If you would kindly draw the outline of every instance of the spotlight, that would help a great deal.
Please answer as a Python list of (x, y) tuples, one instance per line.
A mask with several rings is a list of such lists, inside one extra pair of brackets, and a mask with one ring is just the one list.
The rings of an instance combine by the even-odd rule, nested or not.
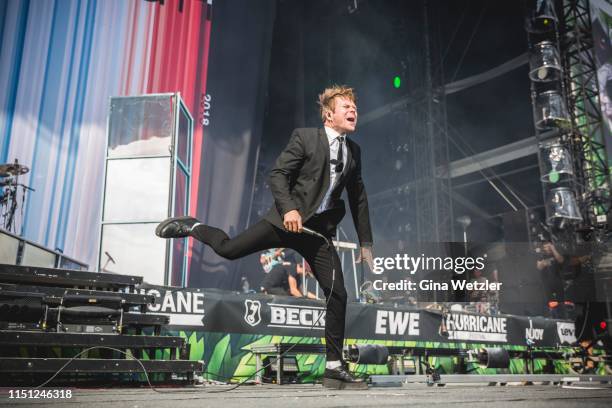
[(388, 348), (386, 346), (374, 344), (354, 344), (345, 349), (346, 360), (358, 364), (378, 364), (376, 365), (386, 364), (388, 360), (389, 354)]
[(558, 20), (552, 0), (538, 0), (534, 11), (531, 18), (527, 21), (527, 25), (526, 27), (527, 31), (534, 33), (544, 33), (553, 30), (558, 22)]
[(395, 89), (399, 89), (401, 86), (401, 78), (399, 76), (395, 76), (393, 80), (393, 85)]
[(570, 128), (570, 119), (565, 102), (557, 90), (550, 90), (537, 95), (536, 100), (536, 126), (539, 130), (543, 130), (553, 128)]
[(480, 365), (487, 368), (508, 368), (510, 363), (510, 359), (508, 351), (504, 349), (500, 348), (484, 348), (479, 351), (477, 357)]
[(578, 221), (582, 220), (574, 194), (568, 187), (560, 187), (549, 190), (546, 206), (547, 224), (552, 226), (556, 226), (561, 229), (565, 226), (568, 221)]
[(469, 215), (465, 215), (463, 216), (457, 217), (457, 221), (463, 228), (465, 230), (470, 226), (471, 222), (471, 217), (467, 216)]
[(561, 66), (559, 52), (556, 46), (551, 41), (544, 41), (534, 45), (529, 54), (529, 59), (530, 69), (529, 76), (532, 81), (537, 82), (550, 82), (559, 80), (561, 76)]
[(572, 156), (570, 152), (566, 147), (555, 141), (553, 143), (542, 145), (540, 147), (540, 164), (541, 182), (556, 183), (560, 180), (561, 174), (570, 176), (574, 174)]

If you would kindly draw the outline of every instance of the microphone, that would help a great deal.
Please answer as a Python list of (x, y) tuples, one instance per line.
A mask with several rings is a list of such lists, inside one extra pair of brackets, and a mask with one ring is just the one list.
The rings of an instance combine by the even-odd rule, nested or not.
[(326, 239), (323, 235), (313, 230), (306, 227), (302, 227), (302, 233), (306, 233), (306, 234), (314, 236), (319, 237)]
[(113, 263), (113, 264), (117, 264), (116, 263), (112, 256), (106, 251), (104, 252), (107, 257), (108, 257), (109, 261)]
[(329, 248), (330, 244), (330, 243), (328, 239), (323, 235), (322, 234), (311, 229), (303, 226), (302, 229), (302, 233), (305, 233), (309, 235), (317, 237), (323, 239), (326, 243)]
[(329, 241), (325, 236), (318, 232), (306, 227), (302, 226), (302, 230), (301, 233), (303, 233), (316, 237), (323, 239), (326, 243), (328, 247), (330, 246), (330, 242)]

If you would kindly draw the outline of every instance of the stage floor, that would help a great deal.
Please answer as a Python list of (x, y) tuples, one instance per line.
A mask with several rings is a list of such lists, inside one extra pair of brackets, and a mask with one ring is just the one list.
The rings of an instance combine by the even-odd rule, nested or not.
[(405, 407), (452, 408), (467, 407), (471, 408), (486, 407), (527, 407), (531, 408), (550, 407), (608, 407), (612, 398), (612, 386), (595, 384), (578, 388), (562, 388), (557, 386), (541, 385), (525, 386), (521, 385), (493, 386), (449, 384), (443, 387), (428, 387), (422, 384), (411, 384), (400, 387), (376, 387), (361, 391), (336, 391), (324, 389), (321, 385), (288, 385), (284, 386), (266, 385), (246, 385), (236, 390), (225, 393), (214, 393), (230, 387), (211, 385), (188, 388), (162, 388), (160, 394), (149, 389), (73, 389), (73, 397), (69, 400), (44, 400), (8, 399), (8, 389), (2, 389), (0, 396), (0, 406), (68, 407), (111, 408), (202, 407), (242, 408), (259, 407), (273, 408), (296, 407), (304, 408), (339, 407)]

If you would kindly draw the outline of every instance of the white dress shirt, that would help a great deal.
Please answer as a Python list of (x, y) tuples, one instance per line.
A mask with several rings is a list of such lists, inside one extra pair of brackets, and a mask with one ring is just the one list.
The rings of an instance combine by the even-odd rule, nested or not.
[[(342, 135), (333, 129), (328, 127), (324, 127), (330, 147), (330, 160), (336, 160), (340, 143), (338, 139), (339, 136), (343, 136), (345, 140), (342, 146), (343, 160), (344, 162), (343, 173), (346, 168), (347, 152), (346, 135)], [(330, 180), (329, 187), (321, 203), (316, 212), (318, 214), (328, 209), (330, 202), (332, 192), (341, 173), (336, 173), (335, 166), (330, 164), (329, 168), (330, 170)]]

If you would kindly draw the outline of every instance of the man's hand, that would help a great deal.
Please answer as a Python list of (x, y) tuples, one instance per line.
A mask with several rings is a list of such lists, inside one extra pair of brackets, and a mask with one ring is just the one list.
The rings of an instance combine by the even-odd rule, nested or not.
[(359, 255), (357, 261), (356, 259), (356, 263), (361, 263), (363, 260), (368, 265), (371, 271), (374, 269), (372, 246), (361, 246), (360, 249)]
[(286, 230), (292, 232), (297, 233), (302, 232), (302, 220), (301, 216), (297, 210), (292, 210), (287, 212), (284, 216), (283, 224)]
[(543, 252), (547, 254), (552, 255), (556, 261), (561, 265), (564, 261), (564, 256), (560, 254), (554, 244), (550, 242), (548, 242), (543, 245)]
[(552, 258), (548, 258), (550, 259), (540, 260), (538, 260), (536, 264), (536, 266), (538, 270), (542, 270), (552, 265)]

